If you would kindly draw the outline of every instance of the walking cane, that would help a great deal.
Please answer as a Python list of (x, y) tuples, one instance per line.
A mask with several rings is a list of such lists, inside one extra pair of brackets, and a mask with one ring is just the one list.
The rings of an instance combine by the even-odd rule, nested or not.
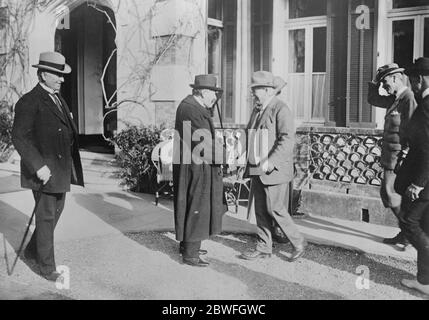
[(10, 276), (12, 275), (18, 259), (20, 256), (30, 227), (39, 203), (41, 197), (41, 193), (43, 185), (44, 184), (42, 184), (38, 191), (35, 203), (35, 207), (34, 208), (26, 229), (22, 240), (19, 248), (17, 252), (17, 254), (10, 270), (8, 269), (8, 275)]

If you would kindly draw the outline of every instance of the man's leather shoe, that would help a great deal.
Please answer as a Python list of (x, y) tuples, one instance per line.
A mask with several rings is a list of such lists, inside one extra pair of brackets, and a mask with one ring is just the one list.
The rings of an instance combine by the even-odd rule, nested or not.
[(387, 238), (383, 239), (383, 243), (391, 245), (397, 245), (397, 244), (405, 246), (409, 243), (402, 232), (399, 232), (395, 237), (391, 238)]
[[(208, 251), (204, 249), (200, 249), (198, 252), (199, 255), (205, 255), (209, 252)], [(179, 248), (179, 252), (182, 256), (184, 253), (184, 248), (180, 246)]]
[(61, 276), (62, 278), (62, 275), (56, 271), (53, 271), (53, 272), (46, 274), (44, 274), (40, 275), (44, 278), (49, 281), (56, 282)]
[(297, 260), (301, 257), (302, 257), (305, 251), (305, 245), (301, 245), (303, 246), (296, 247), (289, 258), (290, 262), (293, 262)]
[(205, 267), (209, 266), (209, 263), (206, 261), (198, 257), (199, 258), (187, 258), (183, 257), (183, 263), (191, 266), (200, 267)]
[(271, 257), (271, 253), (266, 253), (256, 250), (251, 250), (253, 251), (249, 251), (245, 252), (240, 256), (242, 259), (249, 260), (264, 259), (269, 258)]

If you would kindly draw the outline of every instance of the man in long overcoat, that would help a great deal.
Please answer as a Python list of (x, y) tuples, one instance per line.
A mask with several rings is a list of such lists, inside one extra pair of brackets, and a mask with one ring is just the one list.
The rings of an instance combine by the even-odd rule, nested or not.
[(412, 280), (406, 279), (402, 279), (402, 284), (407, 287), (415, 289), (429, 296), (429, 58), (418, 58), (415, 62), (406, 72), (409, 76), (413, 90), (419, 103), (408, 125), (405, 133), (405, 137), (409, 145), (409, 152), (398, 172), (395, 184), (395, 190), (403, 196), (402, 200), (400, 218), (400, 224), (401, 230), (417, 251), (417, 278)]
[(276, 96), (274, 77), (271, 72), (263, 71), (253, 73), (251, 87), (252, 93), (256, 101), (256, 106), (253, 111), (248, 126), (248, 159), (244, 176), (251, 178), (251, 193), (254, 197), (256, 221), (257, 225), (257, 241), (256, 248), (244, 252), (241, 257), (247, 260), (252, 260), (270, 257), (272, 252), (272, 234), (275, 226), (278, 226), (291, 242), (294, 248), (289, 260), (294, 261), (303, 255), (305, 247), (305, 240), (294, 223), (288, 211), (288, 187), (294, 176), (293, 165), (293, 152), (295, 140), (294, 118), (288, 106)]
[(70, 183), (84, 186), (82, 168), (78, 147), (78, 132), (67, 105), (59, 93), (65, 75), (71, 72), (70, 66), (66, 64), (64, 56), (56, 52), (46, 52), (40, 54), (39, 63), (32, 66), (38, 69), (37, 74), (40, 81), (30, 92), (26, 94), (16, 103), (12, 137), (14, 145), (21, 158), (21, 184), (23, 188), (31, 189), (36, 203), (35, 211), (36, 227), (31, 239), (24, 252), (25, 258), (36, 260), (42, 276), (48, 280), (55, 282), (60, 275), (56, 270), (56, 265), (54, 255), (54, 230), (64, 207), (66, 192), (70, 191)]
[(216, 77), (212, 75), (198, 75), (191, 86), (193, 90), (192, 95), (187, 96), (180, 104), (176, 112), (173, 166), (174, 200), (174, 208), (176, 239), (180, 242), (180, 252), (183, 256), (183, 262), (192, 266), (205, 267), (209, 263), (199, 256), (208, 252), (201, 249), (201, 241), (221, 232), (223, 215), (227, 210), (223, 200), (222, 164), (224, 163), (225, 155), (222, 143), (216, 139), (211, 110), (217, 99), (217, 94), (222, 90), (216, 86)]

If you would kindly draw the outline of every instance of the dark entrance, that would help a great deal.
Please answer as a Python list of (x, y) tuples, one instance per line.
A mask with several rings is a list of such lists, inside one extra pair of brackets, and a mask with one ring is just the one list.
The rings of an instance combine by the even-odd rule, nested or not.
[(62, 94), (69, 104), (79, 131), (81, 148), (96, 152), (113, 152), (113, 146), (106, 142), (104, 137), (109, 138), (113, 136), (117, 129), (117, 113), (106, 107), (106, 99), (110, 100), (109, 105), (113, 105), (116, 101), (117, 76), (116, 53), (112, 54), (116, 48), (115, 41), (115, 31), (106, 14), (110, 17), (111, 21), (115, 24), (115, 18), (112, 10), (103, 6), (97, 6), (98, 10), (84, 3), (70, 11), (70, 28), (57, 30), (55, 36), (55, 50), (62, 53), (66, 58), (67, 63), (72, 67), (72, 73), (65, 78), (65, 82), (62, 88)]

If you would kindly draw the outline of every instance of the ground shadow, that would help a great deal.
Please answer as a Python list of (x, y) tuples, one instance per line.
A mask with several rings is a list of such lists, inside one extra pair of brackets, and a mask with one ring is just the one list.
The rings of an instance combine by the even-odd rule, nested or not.
[[(424, 298), (428, 298), (413, 290), (407, 289), (400, 284), (400, 280), (404, 278), (409, 279), (415, 278), (416, 270), (415, 263), (389, 257), (384, 257), (357, 252), (341, 248), (335, 248), (330, 246), (309, 244), (302, 259), (307, 259), (319, 264), (338, 270), (344, 271), (355, 275), (357, 266), (367, 266), (370, 271), (370, 280), (376, 283), (390, 286), (407, 292), (417, 297)], [(233, 239), (220, 236), (211, 239), (235, 250), (241, 252), (254, 246), (255, 237), (243, 234), (234, 234)], [(290, 263), (282, 252), (291, 251), (291, 244), (275, 244), (275, 247), (272, 252), (286, 262)], [(319, 254), (322, 249), (323, 254)], [(401, 268), (395, 266), (395, 264), (400, 266)]]
[[(239, 280), (247, 286), (249, 294), (252, 298), (264, 300), (304, 299), (327, 300), (335, 300), (344, 299), (344, 297), (325, 291), (282, 280), (276, 277), (273, 277), (263, 273), (251, 270), (241, 265), (234, 263), (228, 263), (211, 257), (207, 259), (212, 263), (208, 267), (218, 272), (235, 278)], [(173, 260), (181, 264), (181, 258), (178, 252), (178, 242), (172, 239), (166, 235), (160, 232), (149, 232), (145, 233), (126, 233), (127, 236), (141, 245), (153, 251), (164, 253)]]
[[(6, 272), (9, 273), (19, 249), (27, 227), (30, 218), (19, 210), (0, 200), (0, 232), (3, 236), (2, 243), (2, 248), (7, 268)], [(39, 274), (39, 270), (35, 261), (26, 259), (23, 256), (22, 251), (18, 261), (20, 260), (28, 266), (34, 273)], [(24, 242), (23, 249), (24, 249), (33, 234), (30, 229)], [(7, 251), (6, 240), (13, 249), (13, 252)]]

